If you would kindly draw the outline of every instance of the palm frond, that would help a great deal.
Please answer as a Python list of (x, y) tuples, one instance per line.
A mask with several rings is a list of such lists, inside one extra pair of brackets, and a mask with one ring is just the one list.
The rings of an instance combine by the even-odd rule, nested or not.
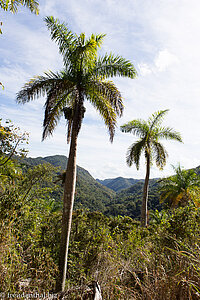
[(6, 11), (8, 10), (12, 12), (12, 13), (16, 13), (18, 10), (18, 6), (21, 5), (22, 5), (30, 9), (31, 12), (36, 14), (37, 16), (39, 13), (39, 3), (37, 1), (33, 0), (3, 0), (5, 1), (0, 1), (0, 8), (4, 8), (2, 9)]
[(127, 164), (129, 167), (132, 166), (133, 163), (135, 163), (137, 170), (139, 170), (139, 166), (141, 154), (145, 149), (145, 139), (141, 139), (137, 141), (128, 148), (126, 156), (126, 160)]
[(74, 90), (74, 87), (62, 91), (64, 92), (62, 93), (58, 89), (58, 93), (55, 89), (53, 89), (48, 93), (47, 98), (45, 105), (45, 114), (43, 124), (43, 133), (42, 140), (44, 140), (47, 136), (52, 134), (58, 122), (63, 114), (64, 108), (68, 105), (72, 105), (71, 103), (71, 99), (68, 95), (73, 94)]
[(97, 58), (97, 51), (100, 47), (103, 41), (103, 39), (105, 35), (104, 34), (96, 35), (92, 34), (87, 40), (84, 33), (81, 33), (77, 38), (77, 44), (70, 58), (72, 63), (77, 69), (85, 74), (89, 72), (93, 72), (93, 70), (95, 66)]
[(112, 77), (116, 76), (134, 78), (136, 77), (137, 73), (132, 63), (128, 60), (126, 60), (120, 56), (115, 56), (112, 54), (106, 54), (105, 56), (101, 57), (97, 60), (95, 69), (94, 70), (98, 76), (102, 76), (104, 78)]
[(184, 205), (188, 203), (188, 201), (192, 200), (196, 205), (196, 202), (198, 206), (199, 197), (200, 183), (200, 177), (196, 174), (194, 170), (185, 170), (181, 168), (179, 163), (178, 167), (173, 167), (175, 171), (175, 175), (160, 180), (161, 185), (160, 189), (161, 195), (161, 201), (168, 201), (171, 206)]
[(166, 159), (168, 155), (166, 150), (161, 143), (157, 142), (158, 141), (153, 141), (152, 146), (152, 154), (155, 160), (157, 167), (161, 169), (162, 170), (166, 163)]
[(129, 122), (121, 126), (120, 127), (121, 131), (127, 133), (133, 133), (133, 134), (142, 138), (143, 138), (148, 134), (149, 130), (148, 123), (142, 120), (138, 119)]
[(105, 124), (108, 129), (110, 137), (110, 141), (113, 142), (114, 135), (115, 133), (116, 121), (116, 117), (117, 117), (114, 109), (111, 105), (107, 99), (99, 95), (95, 95), (94, 93), (90, 94), (92, 95), (88, 94), (87, 97), (90, 102), (95, 108), (99, 113), (103, 119)]
[(150, 131), (151, 131), (162, 122), (165, 115), (169, 110), (170, 109), (165, 109), (167, 110), (162, 110), (158, 111), (153, 114), (152, 115), (148, 120), (149, 128), (150, 126)]
[(99, 95), (106, 99), (110, 104), (114, 110), (116, 114), (120, 117), (122, 116), (123, 110), (124, 109), (123, 100), (120, 92), (112, 81), (105, 81), (98, 78), (96, 80), (96, 77), (93, 81), (93, 79), (86, 79), (87, 89), (90, 94), (93, 94), (93, 92), (96, 96)]
[(72, 88), (75, 84), (67, 78), (67, 76), (64, 77), (63, 72), (58, 73), (54, 73), (51, 71), (45, 73), (46, 76), (36, 76), (24, 85), (24, 87), (17, 93), (16, 102), (22, 104), (31, 101), (42, 96), (44, 96), (54, 89), (54, 93), (57, 94), (62, 93), (64, 90)]
[(160, 138), (163, 138), (169, 140), (175, 140), (180, 142), (184, 142), (182, 140), (181, 134), (178, 132), (173, 130), (173, 128), (167, 127), (160, 127), (158, 134), (159, 139)]
[(46, 73), (46, 76), (36, 76), (29, 81), (24, 86), (17, 94), (16, 101), (19, 103), (23, 104), (45, 95), (51, 88), (57, 84), (62, 81), (58, 73), (57, 74), (50, 71), (49, 73)]
[[(25, 0), (21, 1), (17, 1), (23, 3), (23, 6), (25, 6), (30, 9), (31, 12), (36, 14), (37, 16), (39, 13), (39, 3), (37, 1), (33, 0)], [(16, 2), (16, 0), (15, 1), (13, 0), (10, 2)]]
[(52, 16), (49, 16), (44, 19), (46, 23), (48, 29), (50, 30), (51, 38), (54, 41), (58, 44), (60, 54), (62, 55), (64, 64), (69, 66), (71, 64), (71, 60), (70, 59), (77, 45), (77, 37), (67, 28), (67, 24), (63, 23), (60, 23), (60, 21)]
[(93, 39), (97, 42), (96, 43), (97, 48), (100, 48), (106, 35), (107, 34), (98, 34), (96, 35), (92, 34), (91, 37)]

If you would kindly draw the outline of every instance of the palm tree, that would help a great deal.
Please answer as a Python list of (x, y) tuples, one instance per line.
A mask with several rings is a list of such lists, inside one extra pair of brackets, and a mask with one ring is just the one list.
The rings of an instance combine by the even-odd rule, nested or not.
[(194, 170), (183, 170), (179, 164), (177, 168), (173, 166), (174, 172), (175, 170), (175, 175), (164, 179), (160, 180), (161, 184), (160, 191), (161, 193), (160, 200), (168, 202), (169, 206), (174, 207), (187, 205), (189, 201), (193, 201), (196, 206), (200, 206), (200, 196), (199, 198), (200, 190), (200, 176), (197, 175)]
[(135, 163), (137, 169), (139, 169), (140, 158), (143, 151), (144, 152), (146, 163), (146, 175), (144, 184), (143, 193), (141, 213), (141, 225), (145, 227), (147, 224), (147, 209), (148, 191), (150, 172), (150, 167), (153, 163), (154, 160), (158, 168), (162, 170), (166, 163), (167, 152), (163, 145), (158, 141), (161, 139), (165, 139), (176, 140), (182, 142), (180, 134), (169, 127), (162, 127), (161, 124), (165, 115), (169, 110), (162, 110), (155, 113), (146, 121), (138, 119), (129, 122), (125, 124), (120, 127), (122, 132), (131, 133), (137, 136), (139, 136), (139, 140), (134, 143), (128, 148), (126, 160), (128, 166), (132, 166), (133, 163)]
[(18, 103), (24, 103), (28, 102), (36, 97), (46, 94), (45, 113), (43, 128), (43, 139), (52, 133), (64, 112), (68, 125), (68, 135), (67, 139), (70, 144), (70, 148), (66, 172), (64, 188), (63, 212), (59, 269), (60, 267), (60, 276), (57, 283), (57, 290), (64, 290), (66, 277), (68, 249), (72, 218), (72, 214), (74, 198), (76, 177), (76, 163), (77, 141), (85, 111), (84, 103), (86, 99), (91, 103), (102, 117), (109, 132), (111, 143), (114, 136), (117, 116), (121, 116), (123, 111), (123, 100), (121, 94), (112, 81), (106, 79), (109, 77), (120, 76), (132, 78), (136, 77), (136, 71), (133, 65), (122, 57), (109, 54), (98, 58), (97, 52), (103, 42), (104, 34), (96, 35), (91, 35), (87, 40), (83, 32), (78, 36), (70, 31), (65, 24), (60, 22), (52, 17), (48, 17), (45, 19), (48, 29), (50, 30), (52, 40), (56, 41), (63, 59), (64, 67), (62, 71), (55, 73), (51, 72), (45, 73), (45, 76), (37, 76), (30, 80), (17, 95), (17, 99)]

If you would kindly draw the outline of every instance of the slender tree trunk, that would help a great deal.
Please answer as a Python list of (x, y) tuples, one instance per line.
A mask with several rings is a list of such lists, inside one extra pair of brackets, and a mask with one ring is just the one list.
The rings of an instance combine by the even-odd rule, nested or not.
[(145, 184), (144, 182), (143, 193), (142, 205), (141, 212), (141, 226), (143, 227), (147, 227), (147, 209), (148, 193), (149, 184), (150, 170), (150, 156), (151, 155), (147, 154), (146, 171)]
[(59, 275), (57, 280), (56, 291), (59, 292), (61, 291), (64, 292), (65, 286), (67, 266), (68, 255), (69, 241), (71, 228), (74, 199), (76, 179), (76, 163), (77, 143), (78, 133), (80, 128), (79, 119), (79, 108), (78, 104), (75, 110), (75, 115), (73, 119), (72, 134), (71, 138), (70, 149), (67, 166), (65, 181), (64, 188), (63, 211), (62, 223), (61, 242), (60, 246), (59, 269)]

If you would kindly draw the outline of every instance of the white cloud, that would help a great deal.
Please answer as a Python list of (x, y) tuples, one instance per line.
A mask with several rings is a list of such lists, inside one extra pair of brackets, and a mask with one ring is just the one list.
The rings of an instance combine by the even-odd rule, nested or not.
[(141, 75), (144, 76), (148, 75), (152, 73), (152, 70), (150, 66), (149, 67), (146, 63), (142, 63), (138, 65), (139, 70)]
[(155, 65), (159, 72), (160, 71), (165, 71), (169, 66), (173, 65), (178, 62), (178, 59), (175, 55), (171, 53), (166, 49), (161, 51), (160, 51), (155, 59)]

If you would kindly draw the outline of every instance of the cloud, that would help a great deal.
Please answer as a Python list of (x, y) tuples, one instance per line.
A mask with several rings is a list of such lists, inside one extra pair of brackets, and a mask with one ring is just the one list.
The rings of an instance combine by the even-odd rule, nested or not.
[(178, 58), (173, 54), (171, 53), (166, 49), (162, 50), (160, 50), (156, 55), (152, 64), (142, 63), (138, 64), (139, 71), (142, 76), (151, 75), (149, 74), (156, 73), (165, 71), (169, 68), (172, 67), (179, 62)]
[[(200, 87), (199, 83), (200, 73), (200, 43), (198, 38), (200, 29), (200, 21), (199, 16), (200, 2), (196, 0), (186, 1), (169, 1), (127, 0), (125, 6), (123, 1), (117, 0), (108, 0), (104, 1), (96, 0), (59, 1), (59, 6), (57, 0), (40, 0), (41, 14), (37, 17), (23, 10), (17, 15), (2, 12), (2, 18), (4, 26), (1, 38), (0, 57), (0, 77), (6, 87), (3, 92), (0, 88), (1, 98), (1, 117), (11, 119), (30, 133), (30, 155), (35, 156), (57, 154), (67, 154), (69, 148), (66, 144), (65, 121), (63, 119), (52, 137), (41, 143), (44, 98), (22, 106), (17, 106), (14, 100), (15, 94), (28, 79), (49, 69), (56, 71), (62, 69), (62, 63), (56, 44), (51, 41), (49, 33), (42, 19), (46, 15), (52, 15), (68, 23), (69, 28), (78, 33), (83, 31), (87, 34), (96, 33), (107, 33), (101, 52), (111, 52), (119, 54), (132, 61), (139, 72), (138, 79), (130, 80), (119, 78), (114, 81), (121, 91), (124, 98), (125, 109), (123, 117), (118, 121), (119, 125), (131, 120), (139, 118), (146, 119), (157, 110), (169, 108), (170, 111), (166, 118), (166, 124), (181, 132), (185, 144), (165, 142), (169, 155), (166, 167), (162, 173), (154, 166), (151, 171), (152, 178), (173, 173), (170, 165), (179, 161), (186, 169), (200, 164), (200, 144), (199, 135)], [(133, 135), (123, 134), (117, 128), (114, 143), (110, 144), (108, 134), (103, 122), (91, 105), (87, 104), (85, 120), (79, 137), (78, 150), (78, 164), (86, 168), (96, 177), (102, 178), (118, 176), (144, 178), (145, 170), (145, 164), (142, 159), (140, 171), (136, 171), (135, 167), (127, 168), (125, 161), (125, 156), (128, 146), (137, 139)]]
[(169, 66), (173, 65), (178, 62), (178, 59), (175, 55), (171, 53), (166, 49), (161, 51), (160, 51), (155, 59), (155, 65), (159, 72), (160, 71), (165, 71)]
[(144, 76), (152, 73), (152, 69), (151, 68), (148, 64), (144, 63), (142, 63), (138, 65), (139, 70), (141, 75)]

